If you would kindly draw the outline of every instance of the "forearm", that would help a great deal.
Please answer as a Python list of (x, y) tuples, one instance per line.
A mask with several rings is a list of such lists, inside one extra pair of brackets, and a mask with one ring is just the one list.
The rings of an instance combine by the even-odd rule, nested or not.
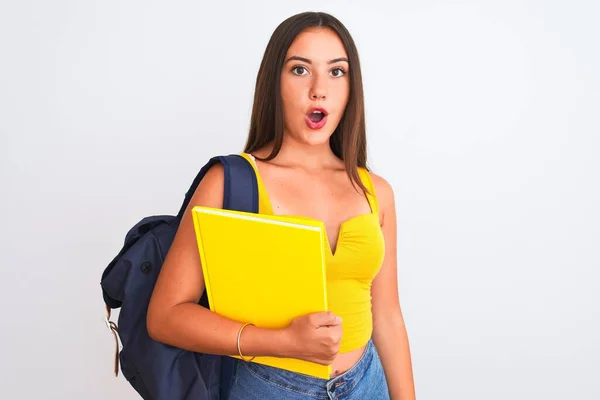
[(392, 319), (379, 323), (374, 333), (374, 342), (379, 353), (388, 385), (390, 396), (392, 400), (415, 400), (415, 393), (414, 382), (409, 342), (406, 328), (401, 317), (400, 318)]
[[(185, 303), (174, 306), (158, 315), (148, 319), (148, 331), (153, 339), (182, 349), (209, 354), (234, 355), (238, 354), (237, 341), (238, 333), (243, 323), (226, 318), (211, 311), (199, 305), (191, 303)], [(282, 330), (264, 329), (249, 325), (244, 328), (240, 340), (240, 346), (244, 356), (270, 356), (281, 357), (285, 355), (287, 346), (286, 338)]]

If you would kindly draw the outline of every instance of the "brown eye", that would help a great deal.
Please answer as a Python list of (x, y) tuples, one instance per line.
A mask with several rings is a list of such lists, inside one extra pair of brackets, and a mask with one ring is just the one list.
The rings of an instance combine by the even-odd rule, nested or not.
[(297, 75), (304, 75), (306, 71), (306, 68), (302, 66), (295, 66), (292, 70), (293, 73)]
[(335, 78), (343, 76), (345, 73), (345, 71), (341, 68), (336, 68), (331, 71), (332, 76), (337, 77)]

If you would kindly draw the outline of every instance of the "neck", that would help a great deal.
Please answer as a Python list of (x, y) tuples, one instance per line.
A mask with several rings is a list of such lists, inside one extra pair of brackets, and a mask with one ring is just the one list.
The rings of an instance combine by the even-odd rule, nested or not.
[[(272, 161), (282, 165), (310, 170), (319, 171), (323, 169), (339, 168), (344, 165), (339, 158), (333, 153), (328, 142), (318, 145), (312, 145), (300, 142), (295, 140), (286, 134), (284, 136), (281, 148), (277, 155)], [(273, 150), (273, 144), (271, 143), (261, 151), (259, 157), (266, 157)]]

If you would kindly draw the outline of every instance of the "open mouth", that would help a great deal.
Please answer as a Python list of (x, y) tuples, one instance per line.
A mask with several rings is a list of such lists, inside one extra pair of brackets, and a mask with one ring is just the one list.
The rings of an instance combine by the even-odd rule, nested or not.
[(307, 115), (308, 117), (312, 123), (318, 123), (322, 121), (326, 114), (319, 110), (316, 110)]
[(328, 114), (326, 110), (322, 108), (314, 108), (305, 116), (305, 120), (309, 128), (315, 130), (322, 129), (320, 128), (324, 127), (327, 121), (327, 116)]

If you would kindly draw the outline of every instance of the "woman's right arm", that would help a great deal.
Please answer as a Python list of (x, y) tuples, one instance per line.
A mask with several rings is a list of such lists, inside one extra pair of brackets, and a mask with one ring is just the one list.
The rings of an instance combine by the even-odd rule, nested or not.
[[(163, 264), (150, 300), (147, 316), (147, 328), (151, 339), (184, 349), (202, 353), (228, 355), (238, 354), (237, 343), (238, 332), (245, 321), (235, 321), (221, 316), (198, 304), (205, 287), (193, 222), (190, 211), (195, 205), (222, 208), (223, 200), (224, 171), (222, 165), (217, 163), (206, 174), (200, 183), (185, 213)], [(331, 313), (318, 313), (296, 319), (286, 329), (262, 329), (250, 325), (245, 328), (240, 340), (240, 346), (244, 356), (296, 357), (324, 364), (332, 362), (339, 349), (339, 342), (341, 338), (341, 324)]]
[[(149, 305), (147, 317), (147, 329), (152, 339), (192, 351), (213, 354), (237, 354), (237, 335), (242, 323), (225, 318), (197, 304), (205, 288), (193, 223), (190, 210), (197, 205), (218, 208), (222, 208), (224, 175), (222, 164), (217, 164), (209, 170), (200, 183), (183, 217), (159, 274)], [(259, 355), (280, 356), (281, 349), (285, 347), (281, 331), (259, 329), (248, 326), (244, 329), (240, 346), (244, 355)]]

